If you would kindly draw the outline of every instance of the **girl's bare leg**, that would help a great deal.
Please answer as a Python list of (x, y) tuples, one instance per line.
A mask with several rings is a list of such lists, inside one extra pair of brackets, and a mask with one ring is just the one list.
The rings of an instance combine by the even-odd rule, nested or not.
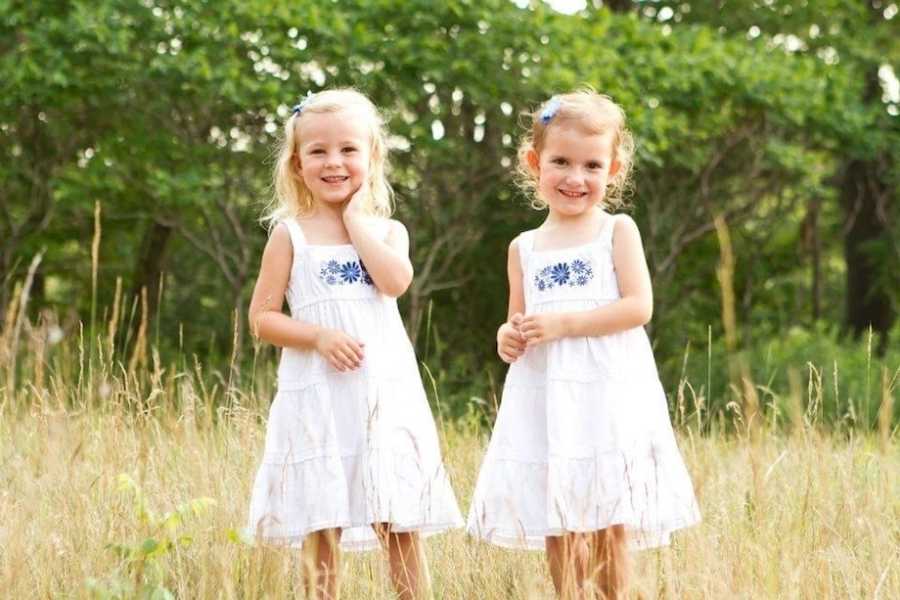
[(630, 568), (626, 534), (624, 525), (614, 525), (592, 534), (591, 555), (591, 564), (592, 580), (602, 600), (620, 600), (626, 597)]
[(588, 571), (588, 561), (589, 557), (587, 539), (584, 534), (572, 533), (567, 533), (562, 536), (545, 537), (545, 544), (551, 577), (558, 597), (564, 600), (573, 600), (582, 598), (582, 586)]
[(373, 526), (388, 554), (389, 568), (392, 582), (400, 600), (425, 600), (432, 597), (432, 589), (430, 576), (419, 534), (415, 532), (391, 532), (389, 523), (381, 523)]
[(340, 555), (339, 548), (341, 529), (326, 529), (309, 534), (304, 541), (302, 551), (304, 578), (306, 583), (307, 597), (316, 600), (337, 600), (339, 592), (338, 572)]

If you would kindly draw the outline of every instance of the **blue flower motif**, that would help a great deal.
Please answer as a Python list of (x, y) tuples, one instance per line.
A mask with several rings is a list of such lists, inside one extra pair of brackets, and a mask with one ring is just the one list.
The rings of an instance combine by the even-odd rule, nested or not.
[(368, 285), (373, 285), (374, 283), (372, 279), (363, 262), (360, 259), (360, 265), (362, 272), (362, 282)]
[(375, 285), (361, 261), (349, 261), (341, 263), (334, 259), (330, 259), (321, 266), (319, 273), (319, 277), (329, 286), (338, 285), (342, 286), (358, 283), (366, 285)]
[(563, 286), (574, 287), (587, 285), (594, 275), (590, 262), (582, 259), (575, 259), (570, 263), (562, 262), (546, 266), (539, 270), (534, 277), (534, 286), (539, 292)]
[(559, 263), (553, 267), (550, 275), (553, 282), (557, 285), (564, 285), (569, 281), (570, 275), (570, 269), (567, 263)]
[(340, 268), (340, 275), (344, 283), (354, 283), (361, 279), (361, 269), (358, 263), (354, 261), (343, 263)]

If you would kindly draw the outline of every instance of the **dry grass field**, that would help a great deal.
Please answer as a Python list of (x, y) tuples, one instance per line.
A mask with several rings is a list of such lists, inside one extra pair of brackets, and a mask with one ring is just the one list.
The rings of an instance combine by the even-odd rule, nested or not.
[[(234, 358), (221, 372), (185, 358), (164, 366), (150, 341), (146, 316), (128, 343), (128, 355), (117, 356), (117, 332), (124, 313), (117, 298), (99, 335), (62, 334), (51, 315), (34, 324), (24, 319), (28, 281), (0, 331), (0, 598), (303, 598), (298, 552), (255, 547), (242, 534), (252, 481), (263, 447), (266, 414), (274, 385), (270, 367), (256, 366), (239, 374)], [(767, 419), (744, 419), (737, 400), (726, 414), (703, 411), (704, 398), (681, 393), (705, 387), (682, 384), (674, 399), (679, 443), (695, 486), (703, 518), (702, 524), (676, 534), (672, 547), (636, 554), (632, 598), (795, 599), (857, 598), (900, 599), (900, 434), (891, 419), (898, 372), (881, 373), (879, 425), (872, 433), (823, 423), (817, 418), (823, 387), (812, 380), (805, 391), (796, 375), (787, 398), (767, 393)], [(497, 600), (551, 598), (553, 593), (542, 552), (514, 552), (488, 547), (457, 531), (426, 539), (436, 598)], [(466, 510), (488, 435), (473, 419), (444, 423), (437, 386), (430, 386), (447, 465), (462, 508)], [(342, 578), (344, 599), (393, 598), (383, 555), (344, 555)], [(757, 406), (756, 387), (745, 383), (737, 396)]]
[[(247, 510), (249, 490), (263, 444), (266, 401), (250, 395), (235, 399), (227, 409), (212, 410), (190, 375), (168, 378), (179, 389), (177, 407), (158, 403), (167, 395), (160, 390), (156, 398), (129, 398), (126, 386), (100, 390), (107, 398), (62, 409), (51, 390), (38, 403), (5, 402), (0, 415), (0, 591), (7, 598), (138, 597), (157, 586), (181, 598), (272, 598), (303, 597), (296, 551), (264, 551), (250, 546), (239, 534)], [(787, 435), (761, 431), (753, 441), (741, 435), (697, 435), (683, 427), (679, 442), (696, 487), (704, 522), (677, 535), (672, 548), (636, 554), (633, 598), (900, 598), (900, 453), (895, 442), (869, 437), (829, 435), (814, 427), (800, 426)], [(513, 552), (491, 548), (455, 532), (428, 538), (427, 547), (437, 597), (459, 599), (550, 598), (553, 593), (541, 553)], [(486, 439), (484, 433), (460, 426), (444, 426), (445, 455), (461, 504), (466, 508)], [(383, 556), (345, 554), (343, 598), (392, 598)]]

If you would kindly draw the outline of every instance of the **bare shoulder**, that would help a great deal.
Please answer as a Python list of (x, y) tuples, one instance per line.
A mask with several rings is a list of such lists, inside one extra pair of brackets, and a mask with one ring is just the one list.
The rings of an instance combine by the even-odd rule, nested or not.
[(271, 229), (269, 233), (270, 239), (277, 236), (278, 237), (285, 238), (289, 239), (289, 235), (288, 227), (286, 223), (281, 221), (274, 225)]
[(379, 235), (385, 242), (394, 247), (400, 249), (404, 252), (408, 251), (409, 241), (409, 234), (404, 224), (398, 220), (378, 217), (373, 218), (378, 220), (372, 222), (376, 224), (374, 229)]
[(400, 221), (396, 219), (383, 219), (387, 222), (387, 226), (389, 234), (394, 236), (398, 235), (407, 236), (408, 238), (408, 231), (405, 225)]
[(269, 234), (269, 238), (266, 246), (267, 250), (269, 248), (292, 251), (291, 237), (287, 225), (283, 222), (278, 222), (272, 229)]
[(614, 245), (618, 245), (619, 241), (630, 245), (635, 243), (640, 244), (641, 240), (640, 230), (632, 217), (626, 214), (617, 214), (612, 216), (614, 220), (613, 227), (613, 239)]
[(286, 280), (294, 259), (294, 251), (289, 228), (283, 223), (279, 223), (272, 228), (267, 242), (263, 251), (260, 270), (260, 279), (270, 281), (274, 278), (279, 281)]

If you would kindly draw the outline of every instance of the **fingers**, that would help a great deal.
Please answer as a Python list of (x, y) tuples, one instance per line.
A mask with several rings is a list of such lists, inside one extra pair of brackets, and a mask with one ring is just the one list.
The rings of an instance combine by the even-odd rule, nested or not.
[(500, 345), (509, 346), (524, 346), (526, 339), (517, 329), (509, 328), (502, 332), (498, 340)]
[(544, 334), (542, 330), (536, 328), (530, 330), (524, 334), (525, 339), (526, 347), (529, 347), (544, 341)]
[(538, 323), (531, 317), (527, 317), (519, 324), (518, 329), (519, 332), (524, 339), (528, 339), (530, 335), (533, 335), (535, 331), (539, 329)]
[(343, 337), (337, 340), (332, 347), (331, 351), (327, 353), (326, 357), (331, 365), (337, 370), (341, 372), (345, 372), (354, 370), (360, 367), (364, 358), (364, 344), (353, 339), (343, 334)]
[(498, 354), (504, 362), (510, 363), (514, 362), (525, 352), (525, 345), (510, 345), (506, 344), (498, 346)]
[(354, 199), (358, 198), (362, 198), (368, 193), (369, 189), (368, 181), (366, 177), (353, 194), (352, 198)]
[(503, 361), (510, 364), (516, 361), (524, 352), (526, 348), (522, 347), (521, 349), (517, 348), (499, 347), (498, 350), (498, 354)]
[(502, 350), (508, 355), (517, 356), (524, 352), (526, 341), (519, 331), (510, 324), (505, 324), (500, 330), (498, 338), (498, 350)]
[(362, 363), (360, 362), (364, 359), (363, 350), (364, 344), (350, 338), (347, 341), (345, 351), (351, 354), (352, 358), (358, 363)]
[(512, 363), (525, 352), (526, 346), (526, 340), (515, 328), (508, 326), (502, 329), (501, 334), (498, 339), (498, 353), (503, 360), (508, 363)]
[(335, 354), (337, 361), (341, 364), (343, 368), (342, 370), (354, 370), (360, 366), (361, 361), (356, 358), (355, 354), (350, 351), (349, 348), (343, 348), (336, 351)]
[(543, 339), (544, 333), (543, 328), (539, 320), (534, 316), (527, 316), (522, 319), (519, 330), (523, 337), (527, 346), (531, 346), (535, 344), (540, 343)]
[(505, 340), (511, 338), (516, 341), (523, 344), (525, 340), (521, 333), (520, 329), (521, 315), (516, 313), (507, 324), (504, 325), (501, 331), (501, 339)]

